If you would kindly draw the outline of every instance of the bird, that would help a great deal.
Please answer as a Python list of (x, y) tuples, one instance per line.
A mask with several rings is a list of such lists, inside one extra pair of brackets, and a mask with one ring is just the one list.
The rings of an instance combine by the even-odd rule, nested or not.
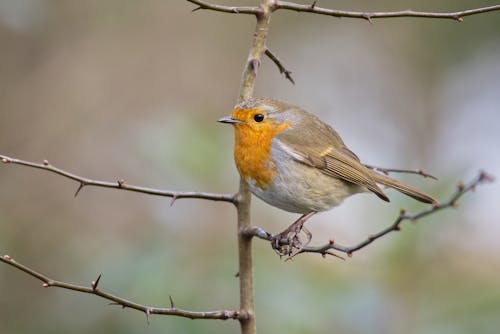
[(329, 125), (313, 114), (297, 106), (271, 98), (251, 98), (237, 104), (230, 115), (219, 119), (219, 122), (233, 125), (235, 134), (234, 159), (238, 172), (253, 194), (270, 205), (289, 212), (303, 214), (300, 218), (282, 232), (274, 237), (274, 248), (278, 247), (282, 238), (294, 239), (300, 249), (296, 236), (302, 229), (305, 222), (316, 213), (329, 210), (339, 205), (348, 197), (358, 193), (371, 192), (386, 202), (390, 201), (380, 186), (392, 188), (421, 202), (436, 205), (436, 200), (418, 189), (377, 172), (363, 164), (355, 153), (348, 148), (338, 133)]

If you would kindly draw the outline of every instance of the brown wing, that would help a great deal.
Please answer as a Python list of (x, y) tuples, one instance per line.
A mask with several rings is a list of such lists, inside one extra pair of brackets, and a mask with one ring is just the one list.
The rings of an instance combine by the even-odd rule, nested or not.
[(293, 157), (297, 160), (310, 166), (318, 169), (326, 175), (344, 180), (365, 187), (374, 193), (380, 198), (386, 201), (389, 201), (388, 197), (382, 191), (371, 176), (370, 172), (365, 166), (361, 164), (358, 158), (349, 150), (343, 145), (337, 148), (333, 146), (328, 146), (321, 151), (316, 148), (305, 147), (300, 144), (300, 147), (286, 144), (280, 141), (280, 145)]
[(326, 175), (342, 179), (357, 185), (364, 186), (385, 201), (390, 201), (387, 197), (377, 185), (367, 168), (361, 164), (359, 158), (351, 151), (347, 148), (338, 133), (330, 126), (322, 121), (314, 115), (306, 112), (299, 108), (293, 108), (288, 111), (292, 119), (299, 117), (301, 126), (297, 128), (293, 127), (277, 135), (276, 138), (284, 150), (297, 160), (310, 166), (317, 168)]

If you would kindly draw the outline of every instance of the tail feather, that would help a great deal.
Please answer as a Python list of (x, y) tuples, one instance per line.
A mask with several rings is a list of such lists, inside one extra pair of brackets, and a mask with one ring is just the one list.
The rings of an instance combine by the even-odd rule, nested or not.
[(427, 194), (426, 194), (408, 185), (371, 170), (370, 169), (370, 174), (375, 182), (392, 188), (397, 190), (404, 194), (424, 203), (435, 204), (439, 202)]

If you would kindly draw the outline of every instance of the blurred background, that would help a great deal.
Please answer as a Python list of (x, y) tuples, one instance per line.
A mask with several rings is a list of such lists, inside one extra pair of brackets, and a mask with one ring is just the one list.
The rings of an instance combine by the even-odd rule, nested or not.
[[(233, 132), (215, 120), (229, 113), (236, 100), (241, 73), (254, 29), (254, 17), (204, 11), (190, 12), (195, 6), (185, 1), (100, 1), (0, 0), (0, 153), (32, 161), (49, 160), (52, 164), (86, 177), (175, 190), (192, 190), (229, 193), (237, 191), (238, 177), (232, 158)], [(463, 24), (448, 20), (397, 18), (369, 22), (279, 11), (273, 17), (268, 45), (294, 74), (295, 86), (286, 81), (271, 62), (265, 59), (257, 81), (256, 96), (271, 96), (297, 104), (329, 121), (364, 162), (385, 167), (420, 168), (439, 176), (439, 182), (404, 174), (400, 178), (445, 201), (460, 180), (469, 181), (482, 169), (500, 177), (500, 11), (465, 18)], [(498, 333), (500, 309), (499, 209), (500, 185), (497, 181), (463, 197), (458, 208), (433, 215), (380, 240), (345, 261), (308, 254), (284, 263), (264, 241), (254, 241), (257, 322), (260, 333)], [(105, 189), (84, 188), (76, 199), (73, 195), (78, 184), (46, 172), (6, 164), (0, 167), (0, 254), (7, 254), (53, 278), (85, 285), (102, 273), (100, 288), (144, 304), (167, 306), (171, 294), (179, 307), (194, 310), (233, 309), (238, 307), (237, 261), (235, 211), (230, 204), (180, 199), (171, 208), (169, 199)], [(2, 333), (143, 333), (238, 333), (238, 321), (191, 321), (176, 317), (153, 316), (148, 327), (144, 314), (111, 306), (99, 298), (56, 289), (43, 289), (40, 282), (6, 265), (0, 265), (0, 320)], [(313, 244), (323, 244), (330, 238), (350, 246), (390, 224), (403, 207), (414, 213), (425, 206), (390, 190), (391, 204), (384, 203), (374, 196), (361, 195), (348, 199), (343, 206), (314, 217), (308, 226), (314, 235)], [(497, 1), (319, 1), (318, 5), (347, 10), (414, 10), (450, 11), (492, 5)], [(297, 217), (253, 199), (253, 223), (271, 232), (279, 232)], [(225, 3), (254, 5), (257, 1), (227, 1)]]

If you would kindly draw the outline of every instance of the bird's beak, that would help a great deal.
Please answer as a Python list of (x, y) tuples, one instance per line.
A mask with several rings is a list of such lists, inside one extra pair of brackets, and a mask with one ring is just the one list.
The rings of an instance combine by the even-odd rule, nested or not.
[(236, 119), (231, 116), (226, 116), (219, 119), (218, 118), (218, 122), (230, 124), (238, 124), (243, 123), (243, 121)]

